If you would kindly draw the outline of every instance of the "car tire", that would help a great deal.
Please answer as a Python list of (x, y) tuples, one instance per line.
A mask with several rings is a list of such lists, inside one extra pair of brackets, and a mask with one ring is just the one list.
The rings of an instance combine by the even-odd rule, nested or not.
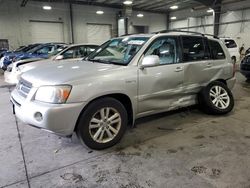
[(215, 82), (212, 82), (207, 86), (203, 88), (199, 94), (198, 98), (200, 107), (205, 113), (215, 115), (222, 115), (231, 112), (234, 106), (234, 99), (232, 93), (228, 87), (223, 83), (218, 81), (213, 81)]
[(91, 149), (99, 150), (111, 147), (120, 141), (124, 134), (126, 130), (128, 121), (128, 117), (127, 112), (125, 108), (122, 103), (115, 99), (107, 97), (108, 98), (104, 98), (98, 99), (89, 104), (80, 116), (79, 119), (76, 130), (77, 135), (81, 142), (86, 144)]

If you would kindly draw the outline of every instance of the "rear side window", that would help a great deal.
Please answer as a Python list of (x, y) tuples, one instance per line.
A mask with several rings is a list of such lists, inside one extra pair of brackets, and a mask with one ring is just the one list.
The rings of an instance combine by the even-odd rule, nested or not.
[(95, 46), (88, 46), (87, 49), (87, 55), (88, 55), (95, 51), (97, 47)]
[(45, 46), (43, 47), (36, 51), (38, 52), (35, 53), (40, 54), (48, 54), (53, 52), (55, 47), (56, 46)]
[(221, 46), (217, 41), (209, 40), (208, 41), (210, 47), (211, 55), (213, 59), (225, 59), (225, 54)]
[(230, 39), (226, 39), (224, 40), (225, 42), (225, 46), (226, 44), (227, 48), (237, 48), (237, 45), (234, 40)]
[(209, 56), (208, 49), (209, 48), (205, 47), (204, 42), (202, 37), (196, 37), (184, 36), (183, 38), (182, 36), (183, 52), (183, 61), (186, 62), (193, 61), (197, 61), (207, 59), (211, 58)]

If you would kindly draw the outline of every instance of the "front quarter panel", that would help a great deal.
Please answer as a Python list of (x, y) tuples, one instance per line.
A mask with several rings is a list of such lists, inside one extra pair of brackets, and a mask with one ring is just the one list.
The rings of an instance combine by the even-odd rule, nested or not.
[(131, 102), (135, 113), (137, 110), (137, 76), (138, 72), (137, 71), (137, 67), (131, 66), (127, 66), (120, 69), (111, 71), (104, 74), (100, 74), (96, 73), (96, 74), (87, 78), (81, 79), (68, 84), (73, 85), (69, 99), (68, 98), (67, 103), (72, 103), (83, 102), (88, 103), (100, 97), (112, 94), (123, 94), (129, 97)]

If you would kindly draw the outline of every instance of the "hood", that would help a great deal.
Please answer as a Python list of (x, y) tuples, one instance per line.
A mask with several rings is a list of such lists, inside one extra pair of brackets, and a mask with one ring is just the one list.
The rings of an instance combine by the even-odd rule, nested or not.
[(109, 64), (95, 63), (87, 61), (78, 61), (74, 62), (70, 61), (71, 62), (66, 62), (58, 64), (46, 63), (46, 65), (42, 65), (41, 67), (34, 69), (31, 70), (22, 74), (22, 78), (27, 81), (32, 83), (35, 87), (38, 87), (42, 85), (52, 85), (67, 84), (71, 84), (81, 80), (90, 79), (93, 77), (102, 76), (110, 73), (116, 70), (119, 71), (125, 68), (125, 66), (115, 65)]
[(50, 63), (53, 61), (50, 59), (34, 58), (30, 58), (32, 59), (28, 59), (22, 60), (17, 62), (17, 65), (22, 72), (27, 72), (27, 71), (35, 68), (41, 65), (45, 65), (46, 63)]

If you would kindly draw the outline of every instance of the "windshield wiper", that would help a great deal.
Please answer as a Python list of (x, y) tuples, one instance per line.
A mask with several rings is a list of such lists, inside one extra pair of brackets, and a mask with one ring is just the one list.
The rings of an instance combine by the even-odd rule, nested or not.
[(101, 63), (106, 64), (111, 64), (125, 66), (127, 65), (120, 63), (108, 60), (94, 59), (88, 59), (89, 61)]
[(108, 64), (110, 64), (110, 61), (108, 61), (97, 59), (88, 59), (89, 61), (101, 63)]

